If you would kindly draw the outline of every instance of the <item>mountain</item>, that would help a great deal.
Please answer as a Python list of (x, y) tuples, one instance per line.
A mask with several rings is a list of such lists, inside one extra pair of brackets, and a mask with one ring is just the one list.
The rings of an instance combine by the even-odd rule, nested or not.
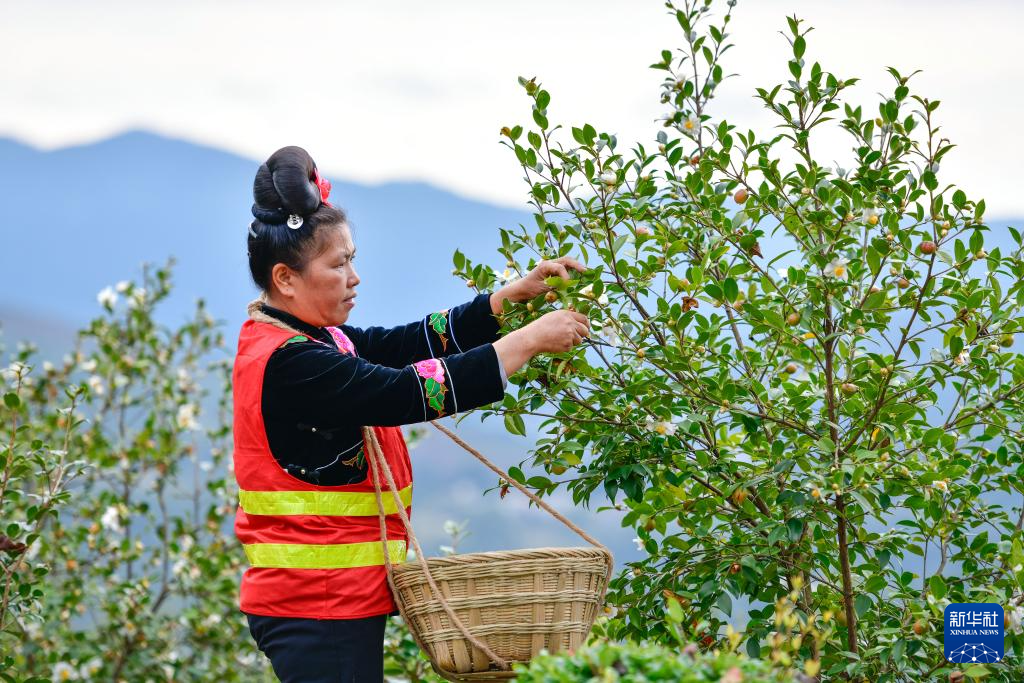
[[(255, 296), (246, 261), (246, 239), (250, 213), (252, 180), (260, 162), (219, 150), (145, 132), (130, 132), (92, 144), (42, 152), (12, 140), (0, 140), (0, 201), (10, 208), (2, 222), (3, 239), (0, 266), (8, 277), (8, 288), (0, 293), (0, 306), (23, 313), (83, 324), (96, 312), (96, 292), (115, 281), (137, 277), (141, 262), (162, 263), (170, 256), (176, 257), (174, 298), (165, 308), (165, 315), (184, 316), (198, 297), (205, 297), (213, 316), (224, 319), (232, 330), (245, 319), (245, 304)], [(454, 248), (495, 265), (499, 265), (497, 226), (513, 226), (529, 217), (527, 213), (464, 199), (422, 183), (402, 182), (369, 186), (345, 182), (324, 170), (333, 183), (332, 199), (348, 212), (360, 257), (360, 307), (355, 310), (351, 324), (398, 324), (468, 299), (471, 293), (449, 274)]]

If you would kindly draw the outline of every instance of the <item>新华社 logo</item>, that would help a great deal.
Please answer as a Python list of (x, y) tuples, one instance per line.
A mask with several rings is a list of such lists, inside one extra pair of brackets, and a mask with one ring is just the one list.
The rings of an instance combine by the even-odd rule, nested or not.
[(1001, 605), (994, 603), (951, 603), (944, 610), (944, 652), (946, 660), (952, 663), (992, 663), (1002, 661), (1004, 654), (1004, 611)]

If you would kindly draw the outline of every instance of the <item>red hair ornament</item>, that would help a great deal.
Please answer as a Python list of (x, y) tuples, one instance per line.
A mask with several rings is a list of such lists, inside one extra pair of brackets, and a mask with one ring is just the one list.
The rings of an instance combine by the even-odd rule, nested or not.
[(314, 180), (320, 192), (321, 201), (326, 205), (333, 208), (331, 204), (327, 201), (331, 191), (331, 184), (329, 180), (320, 176), (318, 169), (314, 168)]

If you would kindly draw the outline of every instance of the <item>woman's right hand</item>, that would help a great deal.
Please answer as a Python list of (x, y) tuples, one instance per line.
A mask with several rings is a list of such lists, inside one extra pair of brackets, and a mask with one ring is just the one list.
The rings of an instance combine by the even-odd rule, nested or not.
[(564, 309), (550, 311), (521, 329), (527, 335), (533, 348), (533, 355), (540, 353), (560, 353), (569, 351), (585, 338), (590, 336), (590, 322), (586, 316), (578, 312)]
[(516, 372), (534, 356), (540, 353), (560, 353), (568, 351), (581, 342), (584, 337), (590, 337), (590, 322), (583, 314), (573, 311), (562, 309), (549, 312), (538, 319), (507, 334), (493, 343), (494, 348), (509, 377)]

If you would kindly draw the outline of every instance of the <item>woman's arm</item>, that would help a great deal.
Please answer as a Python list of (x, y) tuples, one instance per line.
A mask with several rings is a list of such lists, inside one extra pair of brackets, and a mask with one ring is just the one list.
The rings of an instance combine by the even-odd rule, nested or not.
[(353, 342), (361, 356), (374, 363), (397, 368), (428, 358), (445, 358), (497, 340), (500, 327), (492, 312), (490, 294), (482, 293), (470, 301), (455, 307), (431, 313), (412, 323), (389, 328), (378, 326), (359, 328), (344, 325), (340, 327)]
[[(524, 302), (553, 289), (545, 283), (545, 278), (555, 276), (568, 280), (570, 276), (569, 269), (583, 272), (587, 269), (569, 256), (551, 260), (541, 260), (526, 276), (505, 285), (493, 293), (481, 293), (470, 301), (453, 308), (434, 312), (415, 322), (391, 328), (381, 327), (357, 328), (343, 325), (342, 329), (355, 345), (361, 356), (374, 363), (397, 368), (428, 358), (446, 358), (499, 340), (500, 325), (497, 318), (503, 309), (503, 301)], [(509, 373), (507, 363), (504, 368)]]
[(266, 411), (271, 418), (275, 413), (294, 414), (296, 405), (310, 424), (327, 429), (350, 425), (389, 426), (418, 423), (490, 404), (503, 398), (504, 392), (497, 350), (490, 344), (442, 359), (427, 359), (398, 368), (393, 368), (340, 352), (324, 345), (312, 341), (294, 343), (277, 349), (268, 362), (265, 380)]

